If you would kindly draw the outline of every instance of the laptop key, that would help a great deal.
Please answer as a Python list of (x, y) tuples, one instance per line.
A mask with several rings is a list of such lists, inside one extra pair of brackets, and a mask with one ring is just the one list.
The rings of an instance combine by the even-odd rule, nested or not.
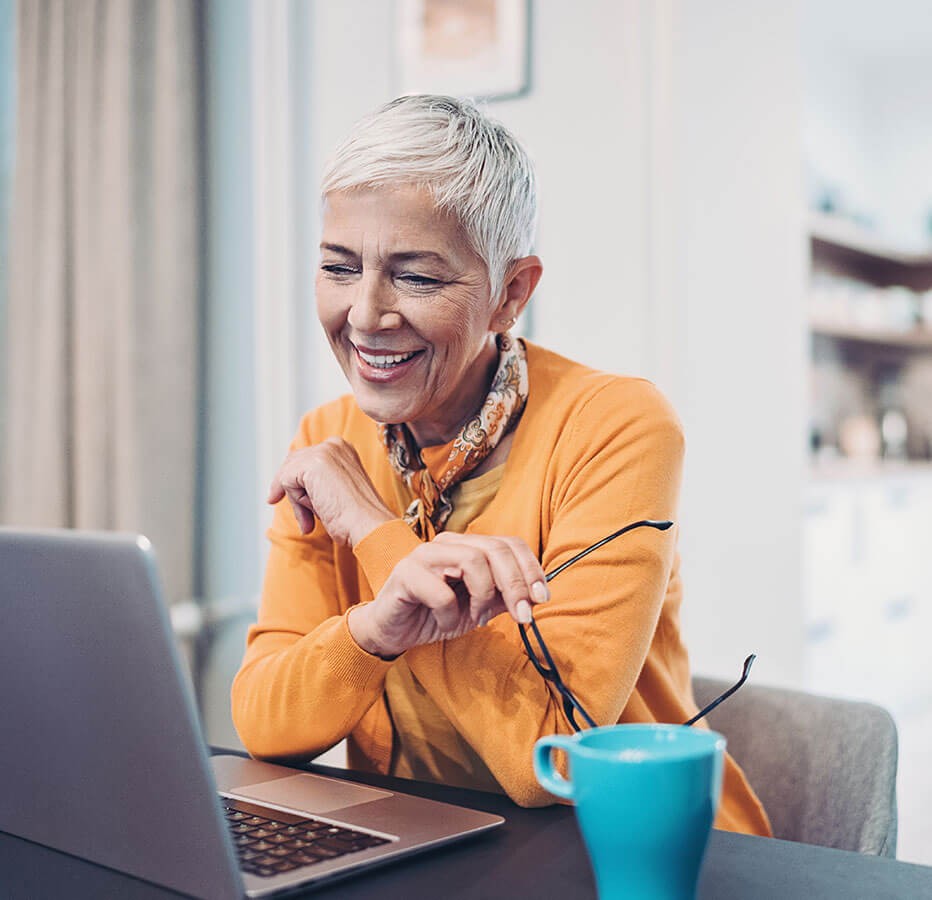
[(342, 855), (346, 851), (341, 848), (334, 848), (322, 845), (320, 842), (314, 842), (305, 852), (311, 853), (326, 858), (333, 858)]
[(287, 860), (280, 860), (273, 867), (277, 873), (282, 873), (296, 869), (300, 868), (300, 864)]
[(328, 836), (319, 839), (313, 842), (314, 847), (327, 847), (338, 851), (346, 849), (348, 845), (348, 842), (336, 836)]
[(381, 845), (391, 842), (387, 839), (373, 835), (365, 835), (357, 841), (357, 846), (359, 846), (363, 849)]

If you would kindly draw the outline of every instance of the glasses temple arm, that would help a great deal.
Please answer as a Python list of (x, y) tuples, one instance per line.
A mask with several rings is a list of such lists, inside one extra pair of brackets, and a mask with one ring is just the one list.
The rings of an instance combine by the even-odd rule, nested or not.
[(744, 663), (742, 675), (738, 682), (712, 701), (684, 724), (686, 726), (691, 726), (708, 714), (724, 701), (734, 694), (746, 681), (749, 675), (750, 670), (756, 658), (756, 654), (750, 654), (746, 659)]
[(651, 527), (663, 531), (669, 529), (674, 523), (670, 521), (642, 520), (626, 526), (583, 550), (544, 576), (548, 583), (565, 569), (587, 555), (635, 528), (644, 527)]

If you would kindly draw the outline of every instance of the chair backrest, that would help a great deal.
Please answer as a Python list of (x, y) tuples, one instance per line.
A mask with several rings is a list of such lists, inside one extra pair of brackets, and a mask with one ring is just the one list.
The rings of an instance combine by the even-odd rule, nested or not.
[[(777, 838), (878, 855), (895, 856), (897, 820), (896, 803), (897, 734), (893, 720), (887, 711), (873, 704), (833, 699), (785, 689), (753, 685), (743, 687), (708, 716), (709, 725), (727, 738), (729, 752), (742, 767), (770, 817)], [(700, 708), (729, 687), (727, 682), (698, 677), (693, 679), (694, 696)]]

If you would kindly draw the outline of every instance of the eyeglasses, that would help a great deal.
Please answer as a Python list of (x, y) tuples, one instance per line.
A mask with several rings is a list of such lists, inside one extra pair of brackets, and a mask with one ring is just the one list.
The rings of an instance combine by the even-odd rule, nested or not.
[[(565, 713), (575, 731), (582, 731), (576, 719), (577, 711), (589, 727), (594, 728), (597, 724), (563, 680), (536, 623), (532, 617), (529, 626), (539, 649), (535, 651), (528, 636), (528, 626), (519, 623), (520, 635), (529, 658), (539, 674), (556, 688), (562, 698)], [(650, 527), (664, 532), (673, 525), (672, 521), (641, 520), (630, 524), (609, 535), (583, 550), (545, 576), (548, 583), (572, 564), (631, 530), (642, 527)], [(736, 683), (708, 704), (683, 725), (690, 726), (704, 717), (738, 690), (747, 680), (756, 655), (751, 653), (745, 660), (741, 677)]]

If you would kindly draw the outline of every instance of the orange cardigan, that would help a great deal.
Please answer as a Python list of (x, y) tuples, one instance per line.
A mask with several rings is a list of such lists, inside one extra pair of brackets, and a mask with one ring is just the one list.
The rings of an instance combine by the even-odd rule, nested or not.
[[(417, 545), (418, 539), (400, 517), (377, 528), (354, 549), (334, 545), (322, 527), (302, 537), (286, 500), (277, 505), (258, 623), (249, 630), (245, 657), (232, 689), (232, 716), (245, 746), (258, 758), (305, 762), (347, 737), (351, 767), (387, 773), (391, 757), (392, 730), (382, 688), (391, 663), (361, 650), (348, 631), (345, 614), (353, 604), (371, 602), (395, 565)], [(466, 532), (521, 536), (550, 571), (575, 553), (626, 524), (644, 518), (676, 520), (684, 441), (675, 414), (650, 382), (599, 373), (528, 343), (530, 394), (511, 447), (499, 493)], [(687, 654), (679, 632), (680, 582), (676, 530), (637, 529), (575, 563), (551, 583), (552, 601), (535, 609), (535, 617), (565, 680), (597, 722), (683, 722), (695, 712)], [(573, 733), (557, 693), (540, 677), (526, 656), (515, 623), (503, 613), (484, 628), (460, 638), (413, 648), (404, 654), (409, 667), (452, 724), (475, 749), (508, 795), (521, 806), (549, 805), (555, 799), (538, 785), (530, 765), (533, 743), (544, 734)], [(373, 423), (349, 395), (306, 414), (292, 447), (306, 446), (337, 434), (353, 444), (377, 490), (391, 508), (396, 504), (395, 478)], [(769, 835), (767, 816), (737, 766), (728, 758), (717, 827)]]

